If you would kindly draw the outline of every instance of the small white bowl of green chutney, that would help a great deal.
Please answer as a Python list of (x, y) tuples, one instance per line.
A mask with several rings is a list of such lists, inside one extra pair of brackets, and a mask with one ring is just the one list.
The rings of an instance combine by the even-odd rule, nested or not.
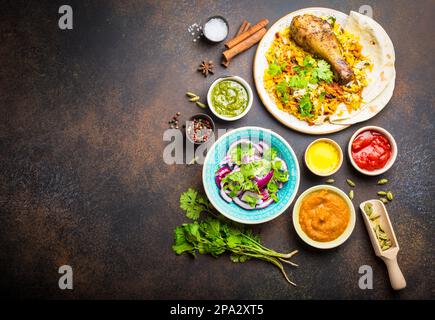
[(208, 105), (215, 116), (223, 120), (230, 121), (234, 121), (243, 117), (248, 113), (252, 106), (253, 100), (253, 95), (251, 87), (245, 80), (238, 76), (225, 76), (215, 80), (211, 85), (208, 91), (207, 98)]

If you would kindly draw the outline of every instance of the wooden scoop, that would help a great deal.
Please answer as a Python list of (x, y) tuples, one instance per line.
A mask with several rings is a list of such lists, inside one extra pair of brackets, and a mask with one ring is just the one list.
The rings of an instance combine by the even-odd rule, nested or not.
[[(406, 287), (406, 281), (399, 267), (397, 260), (397, 255), (400, 249), (387, 211), (384, 205), (380, 200), (375, 199), (362, 202), (360, 205), (361, 212), (373, 247), (376, 255), (381, 258), (384, 262), (386, 264), (392, 288), (396, 290), (400, 290)], [(392, 243), (391, 248), (382, 251), (378, 240), (370, 219), (364, 211), (364, 207), (366, 203), (371, 203), (373, 207), (373, 214), (379, 215), (379, 223), (381, 227), (385, 232)]]

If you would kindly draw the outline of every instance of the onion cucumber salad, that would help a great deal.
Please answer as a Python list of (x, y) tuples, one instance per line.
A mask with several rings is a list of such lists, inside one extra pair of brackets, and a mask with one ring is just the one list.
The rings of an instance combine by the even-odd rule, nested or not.
[(223, 199), (228, 202), (233, 202), (244, 209), (249, 210), (267, 208), (271, 203), (279, 201), (277, 193), (289, 179), (289, 174), (286, 162), (277, 156), (277, 151), (264, 142), (255, 143), (246, 139), (240, 139), (230, 145), (229, 149), (225, 157), (221, 162), (215, 174), (215, 180), (220, 190), (220, 194)]

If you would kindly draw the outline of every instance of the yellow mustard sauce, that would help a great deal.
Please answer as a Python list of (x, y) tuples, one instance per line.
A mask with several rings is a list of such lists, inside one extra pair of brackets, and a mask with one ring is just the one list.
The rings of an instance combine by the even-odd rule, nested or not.
[(332, 172), (336, 169), (340, 162), (340, 155), (339, 151), (336, 146), (331, 143), (327, 141), (317, 141), (310, 146), (307, 151), (306, 158), (307, 166), (313, 171), (320, 174), (327, 174)]

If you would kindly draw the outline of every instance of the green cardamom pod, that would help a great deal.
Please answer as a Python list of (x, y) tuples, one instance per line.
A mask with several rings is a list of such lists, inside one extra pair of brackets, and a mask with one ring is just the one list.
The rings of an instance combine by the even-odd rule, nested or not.
[(198, 101), (196, 101), (196, 104), (198, 107), (205, 108), (207, 107), (205, 104)]
[(350, 179), (346, 179), (346, 183), (347, 182), (349, 186), (354, 187), (355, 187), (355, 183)]
[(389, 203), (388, 202), (388, 200), (387, 199), (382, 197), (383, 198), (378, 199), (381, 201), (385, 204)]
[(394, 196), (393, 197), (393, 193), (390, 191), (389, 190), (386, 194), (387, 199), (390, 201), (392, 201)]
[(193, 98), (199, 96), (194, 93), (190, 92), (186, 92), (186, 94), (189, 98)]
[(380, 179), (377, 183), (379, 185), (383, 185), (387, 183), (388, 183), (388, 179), (382, 178), (384, 179)]
[(364, 210), (366, 214), (370, 217), (372, 215), (373, 211), (373, 205), (369, 202), (364, 205)]
[(198, 96), (197, 96), (190, 98), (189, 101), (194, 102), (195, 102), (199, 101), (200, 97)]

